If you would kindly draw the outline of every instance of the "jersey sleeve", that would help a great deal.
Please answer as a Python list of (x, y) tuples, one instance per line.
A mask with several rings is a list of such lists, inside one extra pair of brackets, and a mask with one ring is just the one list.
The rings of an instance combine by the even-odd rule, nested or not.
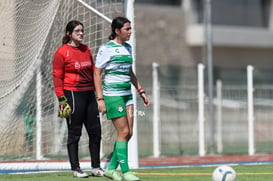
[(91, 61), (91, 69), (93, 73), (94, 71), (95, 66), (92, 54), (91, 55), (90, 59)]
[(105, 68), (107, 63), (109, 60), (109, 53), (107, 53), (107, 49), (106, 46), (101, 46), (98, 51), (96, 58), (95, 66), (98, 68)]
[(60, 96), (64, 95), (63, 87), (64, 83), (64, 57), (61, 53), (57, 51), (54, 56), (53, 61), (53, 72), (52, 70), (53, 77), (53, 81), (54, 85), (55, 93), (57, 97), (62, 97)]

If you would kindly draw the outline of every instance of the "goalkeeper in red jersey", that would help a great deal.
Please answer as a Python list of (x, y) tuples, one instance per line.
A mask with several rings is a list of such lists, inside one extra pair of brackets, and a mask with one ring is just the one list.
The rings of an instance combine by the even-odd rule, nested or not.
[(94, 64), (90, 48), (86, 45), (81, 43), (83, 41), (84, 27), (81, 22), (73, 20), (68, 23), (66, 27), (65, 34), (63, 38), (63, 45), (57, 49), (53, 59), (53, 81), (56, 95), (59, 101), (59, 110), (58, 115), (62, 118), (66, 118), (68, 131), (67, 146), (69, 159), (71, 166), (71, 170), (73, 170), (73, 176), (82, 178), (89, 176), (81, 170), (79, 162), (78, 150), (79, 148), (79, 142), (81, 135), (83, 124), (85, 127), (89, 137), (89, 149), (91, 158), (92, 174), (94, 176), (103, 176), (103, 171), (100, 167), (100, 155), (101, 133), (101, 126), (99, 118), (99, 113), (94, 89), (93, 76)]

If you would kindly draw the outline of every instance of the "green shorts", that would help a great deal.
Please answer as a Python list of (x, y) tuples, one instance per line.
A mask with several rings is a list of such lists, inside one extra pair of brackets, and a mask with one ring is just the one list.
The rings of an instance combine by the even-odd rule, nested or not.
[(129, 95), (125, 96), (104, 96), (104, 99), (106, 107), (106, 111), (107, 119), (110, 119), (125, 116), (127, 115), (126, 110), (126, 106), (132, 104), (133, 104), (132, 95)]

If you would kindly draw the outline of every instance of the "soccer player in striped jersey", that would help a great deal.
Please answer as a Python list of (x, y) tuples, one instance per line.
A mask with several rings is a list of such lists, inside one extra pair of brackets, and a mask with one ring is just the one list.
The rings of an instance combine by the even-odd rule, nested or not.
[[(140, 96), (144, 102), (144, 106), (149, 106), (150, 101), (142, 87), (138, 81), (132, 69), (132, 50), (130, 45), (126, 41), (130, 40), (131, 32), (131, 23), (127, 18), (121, 17), (116, 17), (111, 23), (112, 32), (109, 37), (109, 41), (101, 46), (97, 54), (94, 73), (94, 80), (97, 97), (99, 111), (107, 114), (107, 119), (111, 119), (117, 132), (117, 139), (114, 145), (112, 157), (108, 166), (104, 173), (105, 176), (114, 180), (123, 180), (131, 181), (140, 180), (130, 169), (128, 165), (128, 143), (133, 133), (133, 116), (134, 108), (131, 89), (131, 83), (137, 89)], [(115, 170), (119, 165), (122, 172), (122, 176)], [(101, 77), (104, 72), (103, 78)]]

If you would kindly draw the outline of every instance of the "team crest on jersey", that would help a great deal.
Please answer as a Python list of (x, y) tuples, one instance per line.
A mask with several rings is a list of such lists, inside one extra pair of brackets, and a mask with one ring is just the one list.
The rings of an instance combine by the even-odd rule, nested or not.
[(75, 68), (76, 69), (80, 69), (81, 67), (80, 63), (79, 62), (75, 62), (75, 66), (74, 64)]
[(120, 105), (118, 105), (118, 112), (123, 112), (123, 107)]
[(120, 53), (119, 49), (117, 47), (115, 50), (116, 53)]

